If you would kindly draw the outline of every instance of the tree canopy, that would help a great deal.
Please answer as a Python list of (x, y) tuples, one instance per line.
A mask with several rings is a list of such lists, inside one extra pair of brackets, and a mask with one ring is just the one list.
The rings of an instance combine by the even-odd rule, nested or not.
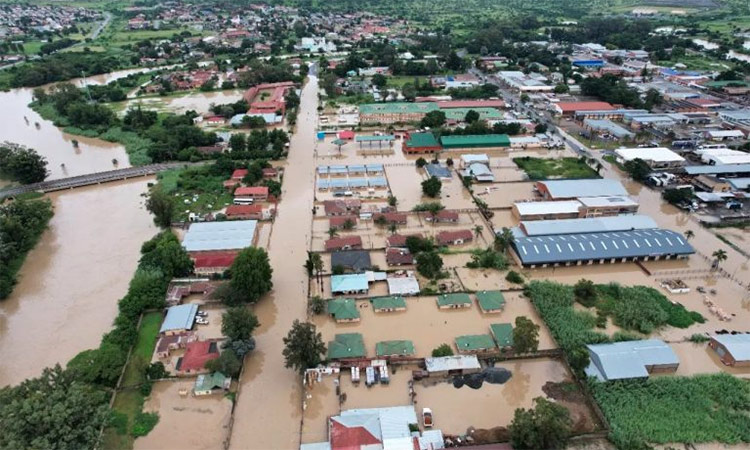
[(231, 278), (228, 291), (224, 300), (229, 305), (238, 305), (248, 303), (255, 303), (265, 294), (270, 291), (273, 285), (272, 278), (272, 269), (269, 262), (268, 255), (264, 249), (255, 247), (250, 247), (241, 251), (237, 256), (230, 269)]
[(299, 320), (295, 320), (287, 336), (283, 338), (284, 346), (283, 355), (285, 359), (285, 367), (293, 369), (301, 373), (307, 369), (312, 368), (320, 364), (326, 351), (326, 347), (323, 342), (321, 333), (318, 332), (314, 324), (307, 322), (299, 322)]

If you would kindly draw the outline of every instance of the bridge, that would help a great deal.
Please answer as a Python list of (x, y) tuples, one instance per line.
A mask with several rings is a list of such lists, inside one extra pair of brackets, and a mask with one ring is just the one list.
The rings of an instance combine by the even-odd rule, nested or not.
[(14, 197), (29, 192), (50, 192), (87, 186), (130, 179), (131, 178), (154, 175), (163, 171), (175, 168), (183, 167), (190, 164), (182, 162), (174, 163), (164, 163), (119, 169), (76, 176), (13, 187), (0, 190), (0, 200), (10, 197)]

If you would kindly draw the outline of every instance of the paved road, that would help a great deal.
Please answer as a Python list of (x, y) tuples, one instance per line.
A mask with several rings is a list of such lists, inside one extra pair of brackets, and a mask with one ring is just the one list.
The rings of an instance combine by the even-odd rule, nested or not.
[(108, 12), (104, 12), (105, 19), (94, 31), (89, 38), (94, 41), (109, 24), (111, 21), (113, 16)]

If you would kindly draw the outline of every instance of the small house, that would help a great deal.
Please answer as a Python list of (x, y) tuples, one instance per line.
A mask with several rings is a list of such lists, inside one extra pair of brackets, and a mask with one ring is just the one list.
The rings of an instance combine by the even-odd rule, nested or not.
[(393, 296), (405, 296), (418, 295), (420, 291), (419, 282), (412, 272), (410, 272), (405, 276), (393, 276), (387, 277), (386, 282), (387, 280), (389, 294)]
[(357, 225), (357, 216), (334, 216), (329, 219), (329, 228), (342, 229), (346, 229), (350, 224), (351, 229), (355, 229)]
[(198, 310), (198, 304), (184, 304), (182, 305), (173, 306), (167, 309), (167, 314), (160, 328), (160, 334), (165, 335), (181, 334), (190, 331), (193, 327)]
[(391, 340), (387, 341), (376, 342), (376, 356), (380, 358), (384, 357), (388, 357), (411, 356), (415, 354), (415, 349), (412, 341), (408, 340)]
[(343, 275), (331, 275), (331, 291), (333, 295), (342, 294), (352, 295), (361, 294), (367, 294), (369, 288), (368, 279), (366, 274), (347, 274)]
[(458, 351), (461, 354), (473, 354), (482, 353), (494, 350), (496, 346), (495, 342), (490, 335), (482, 334), (484, 335), (468, 335), (460, 336), (455, 339), (455, 343)]
[(338, 323), (360, 322), (360, 315), (354, 299), (348, 298), (335, 298), (327, 301), (327, 313)]
[(325, 241), (325, 251), (338, 251), (345, 250), (362, 249), (362, 240), (360, 236), (347, 236), (345, 237), (333, 238)]
[(269, 190), (267, 186), (253, 186), (249, 187), (239, 187), (235, 190), (234, 194), (234, 198), (239, 199), (251, 199), (254, 201), (266, 201), (268, 198)]
[(436, 239), (438, 244), (443, 246), (450, 245), (462, 245), (469, 242), (473, 241), (473, 232), (470, 230), (458, 230), (454, 231), (444, 231), (437, 234)]
[(400, 296), (388, 296), (386, 297), (379, 297), (371, 299), (374, 312), (387, 312), (406, 311), (406, 302), (404, 298)]
[(492, 291), (480, 291), (476, 293), (477, 301), (482, 312), (487, 313), (497, 313), (501, 312), (505, 304), (505, 300), (502, 291), (494, 290)]
[(427, 222), (440, 223), (457, 223), (459, 220), (459, 216), (458, 212), (454, 211), (441, 210), (434, 215), (429, 215), (425, 218)]
[(334, 340), (328, 343), (327, 359), (330, 360), (349, 359), (354, 358), (364, 358), (366, 353), (362, 334), (358, 333), (344, 333), (334, 335)]
[(491, 324), (490, 329), (492, 336), (497, 344), (497, 345), (501, 350), (511, 348), (513, 347), (513, 328), (512, 324), (508, 323), (500, 323), (496, 324)]
[(257, 204), (250, 205), (228, 205), (225, 211), (226, 219), (233, 220), (261, 220), (263, 217), (263, 205)]
[(214, 341), (196, 341), (187, 344), (184, 355), (177, 360), (176, 368), (178, 375), (190, 375), (208, 372), (205, 366), (207, 362), (220, 357), (218, 342)]
[(331, 268), (339, 268), (350, 271), (356, 272), (360, 272), (371, 267), (372, 266), (369, 252), (364, 250), (349, 250), (345, 251), (334, 251), (331, 255)]
[(388, 224), (407, 225), (407, 215), (404, 213), (390, 212), (388, 213), (378, 213), (373, 215), (373, 220), (376, 222), (383, 222)]
[(464, 293), (450, 293), (448, 294), (442, 294), (437, 297), (437, 304), (439, 309), (448, 309), (469, 308), (471, 305), (471, 299), (468, 294)]
[(231, 176), (231, 179), (241, 181), (247, 174), (248, 176), (249, 170), (247, 169), (237, 169), (235, 170), (234, 170)]
[(433, 357), (429, 357), (425, 358), (425, 364), (426, 370), (431, 376), (449, 376), (470, 374), (479, 372), (482, 368), (476, 355), (455, 355), (457, 356)]
[(170, 357), (172, 351), (186, 348), (187, 344), (196, 340), (196, 335), (192, 332), (185, 332), (183, 333), (161, 336), (157, 342), (156, 347), (156, 356), (161, 359), (166, 359)]
[(355, 215), (359, 215), (361, 207), (361, 201), (358, 199), (336, 199), (334, 200), (328, 200), (324, 201), (324, 209), (326, 216), (336, 216)]
[(417, 237), (422, 238), (422, 235), (418, 233), (414, 234), (408, 235), (395, 234), (388, 236), (386, 240), (387, 247), (393, 247), (402, 248), (406, 247), (406, 241), (408, 237)]
[(407, 249), (394, 247), (390, 247), (386, 249), (386, 261), (389, 266), (393, 266), (408, 265), (414, 264), (414, 257)]
[(231, 377), (227, 377), (218, 371), (211, 374), (203, 374), (198, 376), (194, 385), (193, 392), (195, 396), (201, 396), (224, 393), (229, 390), (231, 383)]
[(711, 336), (709, 345), (717, 354), (723, 363), (728, 366), (745, 367), (750, 366), (750, 334), (738, 334), (734, 335), (728, 334)]
[(646, 340), (627, 341), (605, 344), (587, 345), (591, 362), (584, 372), (589, 376), (593, 376), (603, 381), (637, 378), (646, 378), (653, 372), (675, 372), (679, 365), (679, 359), (669, 345), (659, 339), (648, 339)]

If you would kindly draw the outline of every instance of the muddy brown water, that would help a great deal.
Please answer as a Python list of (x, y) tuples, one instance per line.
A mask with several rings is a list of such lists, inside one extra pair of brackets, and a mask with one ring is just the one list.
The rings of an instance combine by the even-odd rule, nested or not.
[(56, 211), (48, 229), (28, 256), (19, 274), (19, 281), (10, 297), (0, 303), (0, 355), (4, 356), (0, 369), (0, 386), (17, 383), (28, 377), (37, 376), (44, 367), (66, 362), (80, 351), (97, 346), (103, 333), (109, 330), (117, 313), (117, 300), (123, 296), (137, 264), (141, 244), (155, 234), (156, 230), (140, 196), (147, 188), (148, 178), (77, 189), (49, 194)]
[(211, 92), (194, 92), (184, 95), (172, 97), (160, 97), (138, 98), (127, 101), (125, 108), (133, 107), (139, 105), (145, 108), (164, 110), (178, 114), (182, 114), (189, 110), (193, 110), (200, 114), (205, 114), (209, 112), (212, 105), (233, 103), (242, 99), (243, 90), (231, 90)]

